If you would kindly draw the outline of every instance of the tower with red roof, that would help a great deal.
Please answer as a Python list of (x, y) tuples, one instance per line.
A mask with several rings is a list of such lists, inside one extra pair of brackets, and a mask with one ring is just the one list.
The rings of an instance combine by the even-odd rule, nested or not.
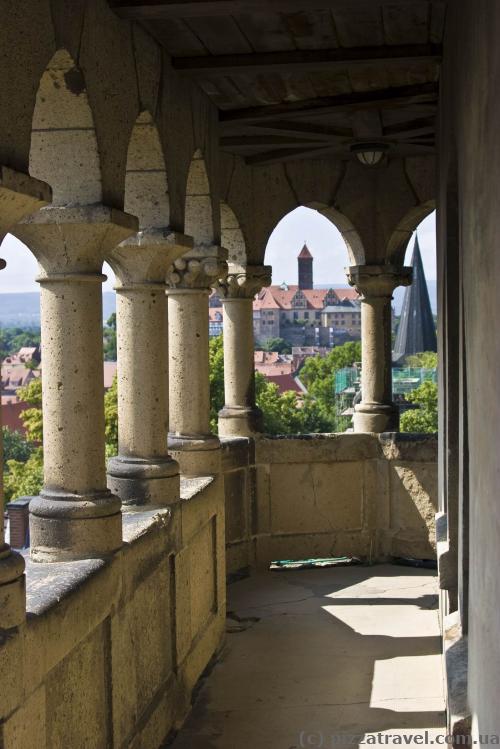
[(298, 285), (300, 290), (309, 290), (313, 289), (313, 257), (305, 242), (303, 247), (297, 258), (298, 262)]

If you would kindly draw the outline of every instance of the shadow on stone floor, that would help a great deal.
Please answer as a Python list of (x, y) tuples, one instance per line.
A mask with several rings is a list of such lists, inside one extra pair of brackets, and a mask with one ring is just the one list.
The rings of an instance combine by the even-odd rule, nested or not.
[[(359, 746), (362, 735), (380, 732), (393, 735), (429, 733), (426, 742), (444, 730), (444, 702), (437, 611), (433, 608), (436, 591), (435, 572), (383, 566), (319, 569), (261, 574), (230, 586), (227, 645), (219, 661), (200, 688), (190, 716), (172, 744), (175, 749), (291, 749), (304, 746)], [(402, 745), (397, 738), (383, 745)], [(345, 736), (344, 744), (332, 737)]]

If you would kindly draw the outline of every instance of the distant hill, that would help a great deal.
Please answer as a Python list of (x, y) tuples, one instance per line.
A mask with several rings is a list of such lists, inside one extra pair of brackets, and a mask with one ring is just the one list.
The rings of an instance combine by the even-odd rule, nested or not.
[[(28, 292), (24, 293), (8, 293), (0, 294), (0, 327), (19, 327), (24, 328), (40, 326), (40, 305), (38, 292)], [(103, 293), (103, 321), (105, 322), (115, 310), (115, 296), (114, 292), (108, 291)]]
[[(40, 327), (39, 294), (36, 292), (27, 292), (25, 293), (8, 293), (0, 294), (0, 327)], [(107, 290), (103, 295), (103, 321), (106, 322), (109, 316), (116, 310), (115, 293)], [(436, 280), (429, 280), (428, 285), (432, 311), (435, 315), (437, 311), (437, 284)], [(400, 315), (405, 288), (399, 286), (394, 293), (394, 303), (396, 314)], [(339, 288), (349, 288), (347, 284), (327, 284), (315, 285), (316, 288), (329, 288), (333, 286)]]

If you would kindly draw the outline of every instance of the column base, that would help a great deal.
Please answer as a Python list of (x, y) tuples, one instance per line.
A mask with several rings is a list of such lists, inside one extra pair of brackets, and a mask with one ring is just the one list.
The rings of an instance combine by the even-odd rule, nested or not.
[(169, 434), (168, 442), (169, 446), (169, 451), (173, 458), (178, 462), (182, 476), (190, 477), (214, 475), (220, 473), (220, 443), (219, 438), (212, 434), (204, 435), (187, 435)]
[(115, 456), (108, 461), (108, 487), (110, 491), (121, 499), (123, 506), (137, 506), (148, 505), (163, 506), (172, 504), (180, 500), (180, 480), (178, 463), (169, 456), (155, 461), (124, 456)]
[(17, 626), (25, 620), (25, 606), (26, 602), (25, 589), (25, 578), (24, 573), (25, 563), (23, 558), (19, 553), (12, 551), (8, 545), (4, 544), (0, 551), (0, 629), (9, 629)]
[(106, 557), (122, 547), (122, 529), (121, 504), (120, 499), (106, 490), (87, 495), (71, 495), (67, 493), (43, 490), (40, 496), (30, 501), (30, 519), (31, 559), (37, 562), (51, 562)]
[(225, 437), (250, 437), (263, 431), (263, 416), (261, 410), (257, 408), (249, 408), (229, 406), (225, 406), (218, 414), (219, 435)]
[(361, 402), (355, 406), (353, 421), (354, 427), (354, 432), (375, 433), (391, 432), (399, 430), (399, 409), (392, 404), (366, 403)]

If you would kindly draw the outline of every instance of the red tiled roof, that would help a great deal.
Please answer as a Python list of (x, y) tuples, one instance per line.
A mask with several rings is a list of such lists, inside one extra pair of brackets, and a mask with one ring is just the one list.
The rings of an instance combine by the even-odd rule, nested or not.
[(351, 300), (358, 299), (358, 295), (355, 289), (349, 288), (309, 289), (300, 291), (297, 285), (292, 285), (284, 289), (280, 286), (271, 286), (262, 290), (254, 304), (254, 310), (271, 309), (278, 309), (289, 310), (294, 309), (292, 302), (299, 291), (306, 299), (306, 305), (305, 309), (322, 310), (325, 305), (325, 299), (330, 292), (333, 292), (338, 302), (346, 299)]
[(302, 393), (301, 389), (291, 374), (286, 374), (282, 375), (266, 375), (267, 379), (271, 382), (277, 385), (280, 393), (281, 394), (288, 391), (292, 391)]
[(299, 259), (303, 258), (312, 259), (313, 257), (306, 244), (305, 243), (301, 251), (298, 256)]
[(278, 352), (271, 352), (259, 350), (255, 350), (254, 353), (254, 360), (255, 364), (273, 364), (279, 361), (280, 356)]

